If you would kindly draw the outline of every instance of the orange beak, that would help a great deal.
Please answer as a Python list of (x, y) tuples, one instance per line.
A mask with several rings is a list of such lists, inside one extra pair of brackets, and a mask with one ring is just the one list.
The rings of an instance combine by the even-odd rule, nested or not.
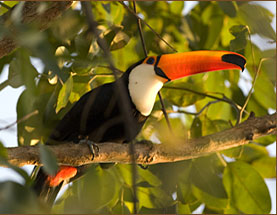
[(246, 63), (245, 57), (239, 54), (233, 52), (225, 51), (194, 51), (190, 52), (171, 54), (167, 54), (156, 57), (149, 57), (144, 60), (144, 63), (149, 64), (154, 64), (156, 74), (162, 77), (167, 79), (169, 81), (196, 74), (206, 72), (220, 70), (233, 69), (244, 70)]

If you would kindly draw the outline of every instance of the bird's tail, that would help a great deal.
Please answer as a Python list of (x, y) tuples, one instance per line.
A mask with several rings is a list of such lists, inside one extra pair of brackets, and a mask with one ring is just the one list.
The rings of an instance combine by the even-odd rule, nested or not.
[(49, 205), (52, 206), (60, 190), (69, 180), (71, 178), (75, 176), (77, 172), (77, 168), (70, 166), (61, 166), (59, 170), (55, 176), (50, 176), (46, 174), (43, 170), (43, 168), (36, 166), (33, 171), (32, 175), (34, 178), (33, 188), (37, 194), (39, 198), (40, 198)]

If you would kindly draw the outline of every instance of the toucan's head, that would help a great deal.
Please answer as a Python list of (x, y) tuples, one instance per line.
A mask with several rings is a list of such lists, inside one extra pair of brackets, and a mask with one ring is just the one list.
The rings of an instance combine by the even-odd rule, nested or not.
[(153, 56), (145, 58), (145, 60), (141, 63), (144, 64), (153, 65), (156, 75), (166, 79), (168, 81), (175, 80), (183, 77), (205, 72), (214, 71), (219, 70), (232, 69), (244, 70), (246, 63), (245, 57), (239, 54), (233, 52), (225, 51), (193, 51), (191, 52), (180, 53), (172, 54), (167, 54), (159, 56)]
[(233, 69), (244, 70), (246, 63), (246, 59), (241, 55), (233, 52), (225, 51), (194, 51), (190, 52), (171, 54), (167, 54), (159, 56), (154, 56), (148, 57), (136, 64), (130, 70), (128, 87), (131, 98), (137, 109), (142, 115), (148, 116), (150, 113), (153, 107), (157, 93), (162, 88), (163, 84), (169, 81), (175, 80), (183, 77), (205, 72), (220, 70)]

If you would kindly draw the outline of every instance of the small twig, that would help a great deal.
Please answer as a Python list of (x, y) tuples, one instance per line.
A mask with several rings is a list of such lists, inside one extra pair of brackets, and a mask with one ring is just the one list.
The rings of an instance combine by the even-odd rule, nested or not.
[(220, 153), (221, 152), (216, 152), (216, 154), (220, 161), (223, 165), (225, 167), (227, 167), (227, 164), (224, 158), (223, 157)]
[(163, 100), (163, 99), (160, 92), (158, 94), (160, 102), (162, 107), (162, 111), (164, 115), (169, 129), (172, 134), (173, 132), (173, 130), (169, 120), (168, 114), (167, 114)]
[(146, 22), (142, 19), (127, 6), (122, 2), (118, 2), (121, 4), (131, 13), (138, 19), (140, 19), (142, 23), (146, 25), (157, 37), (161, 40), (169, 47), (175, 52), (178, 52), (174, 47), (169, 44), (166, 40), (162, 38), (162, 36), (158, 33)]
[[(195, 94), (201, 95), (205, 97), (207, 97), (218, 100), (225, 102), (229, 104), (239, 113), (239, 112), (241, 108), (240, 106), (230, 99), (223, 94), (222, 93), (223, 97), (223, 98), (218, 97), (207, 94), (193, 90), (190, 89), (185, 87), (179, 87), (167, 86), (162, 87), (164, 88), (176, 90), (182, 90), (194, 93)], [(244, 112), (246, 112), (245, 109)]]
[(251, 36), (251, 32), (249, 27), (250, 26), (246, 25), (246, 28), (248, 32), (248, 36), (249, 38), (251, 51), (253, 64), (253, 71), (256, 71), (256, 66), (254, 62), (255, 62), (255, 56), (253, 48)]
[(0, 2), (0, 6), (1, 6), (9, 10), (12, 8), (2, 2)]
[[(145, 57), (146, 57), (148, 56), (146, 47), (144, 37), (142, 31), (141, 23), (141, 19), (137, 19), (137, 23), (139, 32), (142, 45)], [(134, 13), (137, 14), (136, 7), (136, 3), (137, 2), (133, 1), (133, 5)]]
[(237, 124), (241, 122), (242, 118), (242, 115), (249, 101), (253, 91), (257, 78), (260, 72), (262, 63), (266, 60), (269, 60), (269, 58), (262, 58), (262, 60), (261, 58), (258, 66), (258, 69), (257, 69), (253, 80), (252, 83), (251, 89), (250, 89), (245, 102), (243, 106), (240, 111), (239, 116), (239, 120)]
[(179, 113), (188, 114), (196, 116), (198, 116), (208, 107), (212, 104), (214, 104), (222, 101), (219, 100), (215, 100), (217, 101), (211, 101), (209, 102), (202, 108), (201, 109), (199, 112), (194, 112), (196, 113), (182, 110), (173, 111), (169, 111), (169, 113)]
[[(158, 94), (160, 102), (162, 107), (162, 111), (165, 117), (169, 130), (173, 133), (173, 132), (169, 119), (168, 115), (166, 111), (162, 96), (161, 95), (161, 94), (159, 90)], [(149, 56), (147, 55), (147, 51), (144, 38), (141, 26), (141, 19), (138, 19), (137, 17), (137, 23), (140, 36), (142, 45), (144, 51), (145, 57)], [(133, 6), (135, 15), (137, 13), (136, 8), (136, 3), (137, 2), (133, 1)]]
[(111, 68), (110, 66), (98, 65), (94, 68), (104, 68), (109, 69), (113, 71), (114, 70), (117, 74), (118, 72), (118, 75), (125, 73), (121, 70), (117, 68)]
[(0, 128), (0, 132), (2, 130), (6, 130), (15, 125), (27, 120), (28, 119), (33, 116), (38, 114), (39, 112), (40, 111), (36, 110), (32, 112), (23, 117), (15, 122), (2, 128)]

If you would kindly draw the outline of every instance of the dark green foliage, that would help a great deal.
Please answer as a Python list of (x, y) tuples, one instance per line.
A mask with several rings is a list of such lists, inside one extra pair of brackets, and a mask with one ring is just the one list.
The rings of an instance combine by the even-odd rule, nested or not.
[[(276, 41), (276, 34), (270, 24), (273, 16), (267, 9), (252, 2), (216, 2), (200, 1), (186, 16), (182, 13), (188, 2), (172, 1), (153, 2), (141, 1), (136, 4), (138, 13), (164, 39), (180, 52), (196, 50), (232, 50), (243, 54), (247, 59), (247, 68), (252, 80), (245, 80), (239, 71), (220, 71), (188, 77), (166, 85), (161, 91), (167, 111), (174, 112), (169, 115), (175, 134), (183, 138), (195, 138), (215, 133), (231, 127), (236, 123), (238, 114), (235, 104), (243, 106), (247, 97), (242, 86), (238, 86), (239, 80), (250, 85), (257, 71), (257, 67), (261, 58), (270, 58), (263, 63), (246, 110), (249, 114), (253, 110), (257, 116), (267, 115), (270, 109), (276, 109), (276, 49), (265, 50), (249, 41), (249, 32), (263, 37), (265, 41)], [(14, 88), (26, 86), (17, 103), (17, 120), (37, 110), (37, 114), (17, 125), (18, 145), (29, 145), (47, 141), (48, 136), (55, 124), (83, 94), (95, 87), (114, 80), (112, 73), (102, 51), (97, 44), (95, 36), (89, 33), (86, 18), (81, 10), (72, 8), (66, 11), (44, 31), (40, 31), (37, 26), (17, 23), (15, 27), (17, 31), (16, 41), (21, 48), (0, 60), (0, 74), (5, 65), (9, 65), (8, 81), (0, 84), (0, 90), (9, 85)], [(276, 158), (270, 156), (265, 146), (274, 143), (276, 136), (267, 136), (247, 145), (227, 150), (201, 158), (179, 162), (154, 165), (145, 170), (137, 167), (137, 203), (138, 213), (170, 213), (189, 214), (196, 210), (201, 204), (205, 204), (203, 213), (221, 214), (248, 213), (269, 213), (271, 208), (270, 197), (264, 179), (276, 177)], [(55, 203), (51, 213), (97, 213), (128, 214), (133, 212), (132, 166), (119, 164), (107, 169), (102, 169), (97, 165), (92, 165), (86, 175), (69, 186), (63, 195)], [(117, 69), (124, 71), (133, 63), (143, 58), (144, 55), (136, 20), (119, 2), (108, 2), (92, 1), (92, 10), (102, 37), (106, 41)], [(7, 181), (0, 183), (0, 213), (50, 213), (49, 209), (37, 199), (30, 187), (31, 181), (25, 170), (7, 164), (12, 169), (24, 179), (23, 184)], [(157, 98), (153, 112), (137, 139), (148, 140), (155, 136), (165, 145), (170, 138), (167, 125), (161, 113), (161, 105)], [(156, 55), (175, 52), (164, 43), (146, 26), (142, 24), (142, 30), (145, 40), (145, 45), (149, 55)], [(53, 174), (57, 169), (57, 162), (45, 146), (41, 145), (41, 158), (47, 172)], [(40, 59), (44, 67), (41, 74), (31, 63), (31, 57)], [(0, 142), (0, 160), (5, 164), (6, 153)], [(0, 24), (0, 40), (8, 30), (7, 26)], [(221, 156), (231, 158), (233, 162), (223, 162), (218, 158)], [(196, 115), (185, 114), (181, 111), (196, 112)], [(8, 10), (0, 6), (0, 15)], [(17, 2), (4, 2), (10, 6)], [(247, 119), (248, 114), (244, 114), (242, 120)], [(127, 4), (132, 8), (133, 2)]]

